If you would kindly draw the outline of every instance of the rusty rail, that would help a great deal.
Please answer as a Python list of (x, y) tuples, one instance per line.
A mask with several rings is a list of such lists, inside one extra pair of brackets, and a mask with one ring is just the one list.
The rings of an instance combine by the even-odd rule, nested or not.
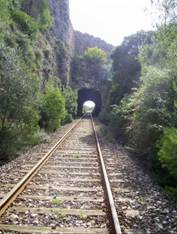
[(117, 213), (115, 206), (113, 197), (110, 184), (107, 173), (103, 157), (97, 134), (94, 122), (92, 115), (91, 116), (91, 120), (94, 133), (96, 142), (97, 148), (98, 153), (101, 166), (101, 168), (103, 176), (103, 181), (105, 189), (106, 195), (106, 197), (110, 214), (109, 213), (110, 217), (109, 218), (112, 225), (112, 231), (111, 229), (112, 234), (122, 234)]
[[(33, 178), (39, 171), (50, 158), (57, 149), (61, 143), (65, 140), (71, 131), (78, 125), (85, 115), (87, 116), (87, 114), (85, 114), (68, 130), (52, 148), (42, 157), (39, 161), (23, 178), (18, 184), (14, 186), (14, 187), (0, 202), (0, 217), (2, 216), (7, 209), (13, 202), (18, 196), (18, 195), (22, 193), (25, 188)], [(109, 214), (108, 214), (111, 226), (111, 234), (122, 234), (115, 206), (112, 193), (111, 188), (106, 170), (106, 169), (98, 138), (94, 122), (92, 115), (90, 115), (95, 138), (96, 142), (98, 155), (101, 167), (101, 169), (103, 177), (103, 184), (105, 189), (107, 205), (108, 205)]]
[(18, 196), (25, 188), (32, 179), (38, 172), (49, 159), (57, 149), (59, 145), (63, 142), (71, 131), (78, 125), (85, 115), (84, 115), (65, 133), (62, 137), (44, 156), (39, 161), (23, 178), (18, 184), (14, 186), (14, 187), (0, 202), (0, 217), (2, 216), (7, 209), (13, 202)]

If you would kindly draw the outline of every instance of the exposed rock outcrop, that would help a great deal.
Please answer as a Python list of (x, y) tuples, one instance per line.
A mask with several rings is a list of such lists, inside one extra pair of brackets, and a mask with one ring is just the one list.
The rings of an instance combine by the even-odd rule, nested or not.
[[(92, 88), (99, 90), (99, 89), (103, 90), (107, 85), (107, 80), (108, 72), (107, 68), (102, 67), (95, 64), (86, 64), (81, 58), (77, 58), (78, 55), (83, 55), (86, 49), (90, 47), (97, 47), (105, 51), (109, 56), (114, 48), (114, 47), (99, 38), (97, 38), (88, 34), (84, 34), (73, 29), (72, 24), (70, 19), (69, 4), (69, 0), (48, 0), (47, 2), (50, 13), (53, 19), (50, 29), (44, 30), (40, 32), (36, 41), (33, 48), (38, 58), (39, 65), (38, 69), (38, 73), (41, 78), (42, 82), (42, 86), (44, 86), (44, 83), (50, 79), (55, 79), (60, 87), (69, 85), (78, 90), (83, 87), (87, 87)], [(45, 0), (26, 0), (23, 5), (23, 9), (37, 21), (40, 22), (41, 18), (40, 15), (46, 2)]]
[(76, 31), (74, 32), (75, 44), (75, 54), (78, 55), (82, 55), (87, 48), (93, 47), (97, 47), (101, 49), (107, 53), (109, 56), (114, 48), (114, 46), (97, 37), (95, 37), (86, 33), (82, 33), (78, 31)]
[(42, 11), (48, 3), (48, 8), (53, 19), (50, 29), (44, 30), (40, 33), (37, 39), (35, 45), (33, 49), (39, 51), (36, 53), (40, 54), (41, 59), (39, 69), (39, 73), (44, 84), (48, 79), (52, 78), (57, 79), (59, 86), (65, 85), (64, 86), (68, 85), (70, 77), (70, 69), (71, 59), (74, 53), (74, 41), (73, 37), (74, 35), (74, 31), (70, 20), (69, 9), (69, 0), (48, 0), (48, 2), (44, 0), (26, 0), (22, 5), (23, 10), (28, 14), (34, 18), (38, 22), (40, 22), (40, 15), (42, 15)]
[(70, 20), (69, 11), (69, 0), (49, 0), (50, 10), (51, 8), (51, 13), (54, 19), (53, 26), (52, 28), (54, 33), (55, 37), (65, 43), (70, 47), (73, 47), (73, 28)]
[(62, 83), (66, 86), (69, 82), (70, 76), (70, 69), (71, 59), (73, 55), (74, 51), (74, 39), (73, 28), (70, 20), (69, 5), (69, 0), (49, 0), (49, 3), (52, 15), (54, 20), (53, 21), (52, 31), (53, 35), (56, 40), (55, 53), (56, 53), (57, 65), (58, 76), (62, 79)]

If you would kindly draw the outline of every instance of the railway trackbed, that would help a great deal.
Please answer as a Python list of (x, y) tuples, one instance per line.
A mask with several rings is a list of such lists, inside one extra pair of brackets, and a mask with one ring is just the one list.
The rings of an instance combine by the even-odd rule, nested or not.
[(23, 178), (16, 184), (12, 183), (1, 183), (0, 194), (0, 229), (0, 233), (47, 233), (70, 234), (115, 234), (121, 233), (118, 217), (111, 190), (101, 150), (92, 117), (90, 118), (84, 118), (80, 120), (69, 129), (51, 149), (47, 149), (43, 157), (38, 151), (35, 158), (21, 166), (21, 170), (13, 172), (17, 175), (22, 173)]
[[(177, 205), (171, 198), (166, 195), (160, 187), (156, 185), (150, 177), (126, 152), (120, 145), (116, 144), (100, 122), (95, 119), (93, 125), (90, 118), (84, 118), (79, 121), (64, 126), (52, 136), (49, 142), (35, 147), (25, 155), (22, 155), (16, 159), (0, 168), (0, 234), (34, 233), (47, 234), (112, 234), (116, 233), (131, 234), (177, 234), (177, 229), (176, 221), (177, 219)], [(29, 176), (33, 170), (35, 172), (33, 176)], [(39, 164), (39, 161), (43, 162), (43, 166)], [(18, 190), (22, 184), (22, 189)]]

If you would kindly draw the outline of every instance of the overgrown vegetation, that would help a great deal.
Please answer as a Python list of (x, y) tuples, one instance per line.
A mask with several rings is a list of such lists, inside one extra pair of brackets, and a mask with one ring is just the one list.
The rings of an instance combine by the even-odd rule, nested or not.
[(54, 131), (61, 126), (61, 123), (65, 116), (65, 100), (61, 92), (55, 84), (51, 81), (47, 83), (47, 84), (45, 87), (44, 92), (41, 96), (40, 114), (41, 116), (40, 123), (40, 127), (46, 129), (46, 131), (50, 132)]
[(176, 5), (175, 1), (161, 0), (163, 1), (156, 1), (157, 6), (164, 10), (159, 14), (164, 16), (159, 25), (156, 32), (141, 32), (126, 38), (122, 45), (117, 48), (112, 56), (113, 60), (113, 84), (110, 101), (110, 106), (106, 116), (106, 120), (115, 136), (124, 144), (128, 145), (150, 168), (154, 172), (156, 177), (160, 184), (164, 186), (169, 193), (174, 195), (177, 200), (177, 166), (176, 162), (177, 136), (177, 107), (176, 103), (177, 97), (177, 67), (176, 58), (177, 46), (176, 42), (177, 40)]
[(0, 155), (6, 156), (11, 153), (15, 150), (22, 144), (22, 138), (24, 145), (28, 140), (31, 144), (34, 132), (38, 130), (38, 121), (39, 117), (35, 103), (36, 90), (37, 82), (36, 78), (31, 75), (27, 67), (18, 55), (18, 50), (13, 49), (5, 46), (4, 44), (0, 44)]
[(65, 98), (66, 104), (66, 108), (68, 112), (73, 118), (76, 117), (77, 109), (77, 95), (76, 91), (74, 91), (71, 87), (67, 87), (64, 91), (63, 94)]
[[(160, 12), (161, 20), (155, 32), (140, 32), (126, 38), (122, 44), (115, 51), (112, 55), (113, 64), (112, 71), (112, 87), (110, 95), (110, 104), (104, 116), (113, 133), (122, 143), (128, 145), (145, 162), (155, 174), (158, 181), (171, 194), (177, 199), (177, 102), (177, 19), (176, 11), (177, 7), (176, 0), (155, 0), (155, 4), (164, 12)], [(36, 144), (46, 137), (46, 133), (54, 131), (62, 124), (69, 122), (76, 116), (77, 106), (77, 95), (70, 87), (63, 87), (60, 79), (49, 75), (50, 66), (46, 66), (44, 70), (40, 70), (43, 60), (50, 62), (50, 46), (41, 51), (36, 41), (44, 31), (49, 29), (53, 21), (50, 11), (48, 0), (0, 0), (0, 159), (7, 159), (25, 147)], [(110, 64), (104, 52), (97, 48), (88, 48), (83, 56), (78, 57), (73, 60), (72, 70), (73, 80), (76, 84), (84, 80), (93, 79), (93, 83), (98, 80), (104, 82), (107, 78)], [(60, 48), (56, 47), (57, 53), (58, 69), (63, 73), (67, 70), (66, 57), (67, 46), (60, 42)], [(41, 73), (45, 73), (46, 79), (41, 81)], [(59, 82), (56, 85), (57, 78)]]
[(146, 44), (152, 44), (152, 38), (153, 32), (146, 32), (142, 31), (135, 34), (125, 38), (121, 46), (117, 47), (115, 51), (114, 51), (112, 55), (113, 63), (113, 86), (111, 96), (111, 103), (115, 103), (118, 104), (118, 103), (125, 95), (126, 94), (130, 94), (132, 91), (132, 89), (138, 87), (139, 85), (141, 66), (140, 62), (137, 59), (138, 54), (141, 47)]
[(92, 80), (93, 80), (94, 83), (96, 81), (103, 82), (108, 79), (108, 74), (110, 67), (110, 62), (105, 52), (102, 50), (96, 47), (92, 48), (87, 48), (83, 56), (77, 56), (73, 59), (72, 66), (72, 78), (75, 83), (80, 83), (80, 80), (85, 80), (86, 82)]
[(84, 56), (84, 58), (88, 61), (92, 62), (93, 63), (98, 63), (102, 64), (106, 63), (107, 59), (107, 57), (106, 53), (102, 50), (96, 47), (94, 48), (89, 48), (85, 51)]
[(163, 167), (167, 168), (170, 174), (177, 180), (177, 169), (176, 171), (177, 165), (177, 129), (175, 128), (166, 128), (168, 129), (164, 129), (164, 133), (159, 146), (160, 149), (158, 155), (159, 153), (159, 158), (161, 162)]
[(52, 77), (48, 77), (48, 82), (44, 82), (43, 78), (40, 74), (40, 69), (42, 62), (43, 51), (39, 49), (37, 51), (35, 45), (38, 38), (40, 38), (40, 31), (46, 30), (51, 26), (52, 20), (49, 7), (48, 0), (31, 1), (15, 0), (0, 0), (0, 88), (0, 160), (6, 160), (11, 158), (20, 150), (48, 139), (46, 132), (51, 132), (57, 129), (62, 124), (71, 121), (76, 112), (76, 94), (71, 88), (65, 88), (63, 92), (57, 84), (53, 81)]
[(52, 25), (53, 19), (51, 15), (50, 9), (49, 8), (49, 4), (48, 0), (37, 0), (39, 1), (33, 0), (23, 0), (22, 3), (22, 9), (29, 15), (33, 17), (38, 24), (40, 29), (44, 30), (48, 29)]
[(31, 17), (24, 12), (20, 10), (17, 10), (12, 13), (12, 18), (17, 25), (19, 26), (20, 30), (24, 32), (30, 36), (32, 36), (36, 33), (39, 28), (37, 23), (31, 18), (33, 17)]

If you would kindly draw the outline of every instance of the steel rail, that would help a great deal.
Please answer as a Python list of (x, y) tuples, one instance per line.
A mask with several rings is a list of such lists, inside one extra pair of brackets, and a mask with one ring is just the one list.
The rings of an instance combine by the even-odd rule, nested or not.
[(111, 229), (112, 227), (111, 233), (114, 234), (122, 234), (119, 221), (113, 197), (110, 184), (107, 173), (103, 157), (100, 145), (94, 122), (92, 115), (91, 116), (91, 120), (94, 133), (96, 142), (97, 148), (98, 153), (101, 166), (101, 168), (103, 175), (103, 181), (106, 192), (106, 196), (109, 208), (110, 216), (110, 221), (112, 225)]
[(85, 115), (83, 115), (59, 140), (38, 162), (16, 185), (14, 187), (0, 202), (0, 217), (2, 216), (7, 209), (13, 202), (18, 196), (22, 192), (32, 179), (39, 171), (43, 166), (49, 159), (57, 149), (60, 144), (65, 140), (68, 135), (81, 121)]

